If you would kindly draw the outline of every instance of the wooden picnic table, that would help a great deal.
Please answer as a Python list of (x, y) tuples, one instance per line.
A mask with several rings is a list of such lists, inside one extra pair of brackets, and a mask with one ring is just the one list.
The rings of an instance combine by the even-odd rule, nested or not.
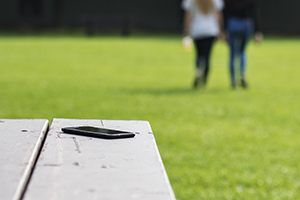
[(16, 199), (16, 200), (21, 198), (26, 187), (28, 181), (36, 160), (48, 127), (48, 120), (16, 120), (0, 119), (0, 180), (0, 197), (5, 200)]
[[(95, 120), (57, 119), (53, 119), (43, 146), (40, 144), (44, 135), (48, 121), (42, 120), (20, 120), (24, 123), (35, 122), (44, 123), (44, 125), (38, 124), (34, 130), (27, 127), (16, 129), (11, 128), (4, 131), (5, 127), (18, 127), (13, 125), (19, 120), (1, 120), (0, 127), (0, 133), (1, 145), (6, 139), (6, 134), (14, 132), (14, 138), (9, 138), (5, 152), (9, 152), (11, 144), (15, 137), (19, 139), (14, 142), (26, 149), (24, 155), (20, 155), (18, 151), (14, 151), (7, 155), (1, 154), (1, 173), (5, 175), (5, 184), (8, 192), (5, 199), (20, 198), (25, 200), (46, 199), (75, 199), (107, 199), (117, 200), (132, 199), (153, 200), (157, 199), (166, 200), (172, 200), (176, 199), (160, 156), (150, 124), (146, 121)], [(103, 139), (62, 133), (61, 128), (72, 126), (83, 126), (87, 125), (130, 131), (135, 133), (135, 137), (124, 139)], [(10, 166), (14, 165), (19, 166), (18, 162), (22, 161), (27, 164), (29, 160), (35, 160), (33, 155), (32, 146), (36, 148), (40, 147), (40, 154), (31, 176), (24, 175), (25, 169), (13, 169), (11, 174), (7, 173), (9, 170), (8, 164), (4, 164), (6, 160), (10, 160)], [(36, 137), (27, 142), (18, 142), (16, 141), (23, 141), (18, 134), (25, 138)], [(21, 179), (29, 179), (21, 184)], [(29, 153), (31, 155), (30, 159), (26, 159)], [(1, 197), (4, 190), (6, 189), (1, 188)], [(28, 147), (23, 147), (26, 143)], [(19, 186), (25, 183), (25, 186)]]

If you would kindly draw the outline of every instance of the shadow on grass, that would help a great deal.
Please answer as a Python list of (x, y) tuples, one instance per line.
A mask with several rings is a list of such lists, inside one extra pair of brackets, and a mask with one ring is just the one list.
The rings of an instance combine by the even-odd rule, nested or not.
[(231, 91), (229, 90), (225, 90), (221, 88), (206, 89), (200, 88), (196, 89), (190, 88), (136, 88), (128, 89), (130, 88), (126, 88), (118, 90), (121, 93), (125, 93), (131, 95), (144, 95), (167, 96), (176, 96), (174, 95), (182, 96), (199, 95), (204, 94), (209, 95), (213, 95), (223, 93), (227, 93)]

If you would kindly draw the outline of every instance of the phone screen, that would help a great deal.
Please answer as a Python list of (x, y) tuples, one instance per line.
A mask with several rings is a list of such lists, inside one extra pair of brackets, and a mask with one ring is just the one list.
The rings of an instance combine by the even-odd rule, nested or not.
[(81, 127), (75, 127), (74, 129), (80, 130), (91, 131), (91, 132), (104, 133), (112, 134), (127, 133), (123, 131), (109, 129), (99, 128), (88, 126), (83, 126)]
[(133, 137), (136, 135), (132, 132), (125, 131), (110, 129), (97, 127), (89, 126), (79, 126), (77, 127), (68, 127), (62, 128), (62, 131), (65, 133), (74, 134), (78, 135), (94, 137), (110, 139), (125, 138)]

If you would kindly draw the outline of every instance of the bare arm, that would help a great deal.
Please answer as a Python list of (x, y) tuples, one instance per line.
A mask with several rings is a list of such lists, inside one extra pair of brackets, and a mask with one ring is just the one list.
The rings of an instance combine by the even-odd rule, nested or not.
[(190, 36), (190, 29), (192, 17), (192, 15), (190, 11), (186, 11), (185, 13), (184, 20), (183, 35), (186, 36)]
[(225, 39), (225, 34), (223, 28), (224, 19), (223, 18), (223, 13), (221, 11), (217, 11), (216, 13), (216, 17), (219, 29), (219, 31), (218, 38), (221, 39)]

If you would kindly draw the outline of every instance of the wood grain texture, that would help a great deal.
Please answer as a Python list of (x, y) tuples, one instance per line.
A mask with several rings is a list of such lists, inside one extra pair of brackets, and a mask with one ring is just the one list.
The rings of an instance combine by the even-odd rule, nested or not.
[(26, 185), (35, 163), (36, 159), (41, 148), (42, 142), (44, 138), (49, 124), (48, 120), (43, 119), (27, 120), (20, 120), (0, 119), (0, 178), (1, 176), (0, 189), (1, 199), (20, 199), (24, 191)]

